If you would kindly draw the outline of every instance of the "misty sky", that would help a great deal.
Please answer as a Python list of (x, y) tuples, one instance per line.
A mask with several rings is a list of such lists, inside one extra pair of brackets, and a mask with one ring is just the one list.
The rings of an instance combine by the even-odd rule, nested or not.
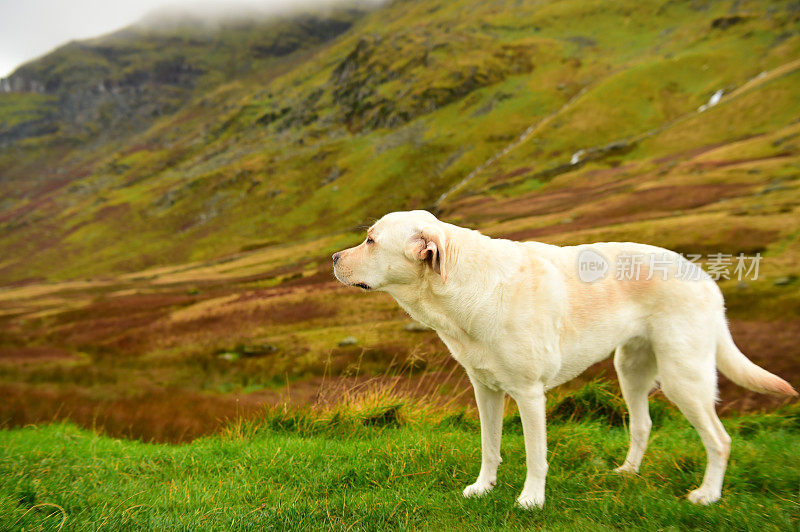
[[(0, 77), (5, 77), (21, 64), (44, 54), (56, 47), (71, 40), (97, 36), (114, 31), (137, 21), (147, 14), (165, 8), (189, 6), (200, 9), (207, 8), (213, 3), (217, 10), (222, 3), (226, 6), (236, 5), (279, 10), (293, 7), (301, 2), (289, 0), (226, 0), (199, 4), (197, 0), (0, 0)], [(330, 0), (305, 0), (302, 4), (326, 3)]]

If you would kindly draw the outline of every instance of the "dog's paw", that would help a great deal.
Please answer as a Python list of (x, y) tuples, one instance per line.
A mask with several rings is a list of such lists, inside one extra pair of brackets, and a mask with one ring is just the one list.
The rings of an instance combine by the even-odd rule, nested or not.
[(700, 505), (708, 505), (713, 503), (720, 499), (721, 494), (701, 487), (689, 493), (687, 497), (690, 502)]
[(523, 491), (517, 499), (517, 507), (526, 510), (533, 510), (544, 507), (544, 494), (526, 493)]
[(638, 469), (628, 463), (626, 463), (621, 466), (614, 469), (613, 472), (619, 474), (625, 474), (634, 475), (638, 473)]
[(523, 509), (528, 510), (532, 510), (538, 508), (540, 509), (543, 508), (544, 502), (544, 497), (539, 496), (522, 494), (516, 501), (517, 506)]
[(464, 490), (462, 494), (464, 498), (480, 497), (482, 496), (494, 488), (495, 483), (491, 482), (477, 482), (473, 484), (468, 486)]

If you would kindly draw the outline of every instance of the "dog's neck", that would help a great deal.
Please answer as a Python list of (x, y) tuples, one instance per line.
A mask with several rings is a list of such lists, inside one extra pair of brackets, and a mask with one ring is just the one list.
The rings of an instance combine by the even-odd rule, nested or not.
[(386, 290), (410, 316), (440, 333), (454, 338), (465, 337), (476, 338), (486, 326), (480, 322), (488, 315), (487, 308), (496, 308), (498, 298), (502, 297), (504, 281), (512, 272), (508, 265), (515, 262), (510, 255), (520, 253), (516, 245), (510, 241), (494, 240), (479, 233), (451, 226), (460, 233), (459, 242), (471, 241), (467, 249), (478, 250), (480, 254), (468, 255), (451, 248), (448, 260), (446, 280), (431, 269), (426, 269), (419, 282), (407, 285), (397, 285)]

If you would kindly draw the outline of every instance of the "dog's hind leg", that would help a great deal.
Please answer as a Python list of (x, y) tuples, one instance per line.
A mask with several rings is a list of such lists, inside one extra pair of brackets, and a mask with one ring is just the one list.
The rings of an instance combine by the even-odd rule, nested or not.
[(614, 362), (623, 396), (626, 402), (629, 412), (630, 447), (623, 465), (614, 470), (619, 473), (637, 473), (647, 446), (652, 423), (649, 414), (649, 393), (653, 386), (657, 371), (656, 360), (648, 342), (640, 338), (636, 338), (617, 348)]
[(715, 408), (717, 389), (717, 380), (715, 356), (715, 338), (708, 339), (701, 334), (692, 335), (679, 335), (675, 333), (672, 340), (654, 343), (662, 390), (669, 399), (676, 404), (684, 415), (698, 432), (706, 450), (708, 462), (701, 486), (688, 494), (688, 498), (692, 503), (708, 505), (720, 499), (724, 475), (730, 451), (731, 440), (717, 416)]
[(463, 492), (463, 497), (477, 497), (483, 495), (495, 486), (498, 467), (502, 460), (500, 453), (502, 430), (504, 398), (506, 394), (502, 391), (492, 390), (470, 376), (473, 386), (480, 416), (481, 430), (482, 459), (480, 472), (476, 482), (465, 488)]

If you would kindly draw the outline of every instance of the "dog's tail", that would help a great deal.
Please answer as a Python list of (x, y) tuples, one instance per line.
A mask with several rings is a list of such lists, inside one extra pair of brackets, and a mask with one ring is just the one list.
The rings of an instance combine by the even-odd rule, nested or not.
[(732, 381), (746, 388), (757, 392), (780, 396), (798, 396), (797, 392), (788, 382), (756, 365), (745, 356), (734, 343), (726, 321), (723, 316), (719, 329), (716, 359), (718, 369)]

